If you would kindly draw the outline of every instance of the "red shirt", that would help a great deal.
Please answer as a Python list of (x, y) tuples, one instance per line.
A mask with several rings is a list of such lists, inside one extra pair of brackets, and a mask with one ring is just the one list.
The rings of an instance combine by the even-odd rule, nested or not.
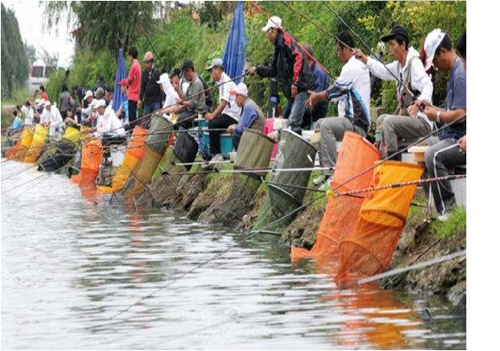
[(46, 92), (42, 92), (41, 94), (41, 98), (45, 100), (45, 101), (49, 101), (49, 98), (47, 93)]
[(139, 61), (136, 59), (134, 59), (132, 65), (130, 69), (129, 74), (127, 79), (129, 83), (128, 98), (129, 101), (138, 101), (139, 99), (140, 88), (141, 78), (141, 67)]

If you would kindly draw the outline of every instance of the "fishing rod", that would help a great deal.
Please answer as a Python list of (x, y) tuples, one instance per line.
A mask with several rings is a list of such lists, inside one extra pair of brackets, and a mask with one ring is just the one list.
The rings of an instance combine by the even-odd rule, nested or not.
[(330, 74), (330, 72), (315, 58), (309, 54), (307, 50), (305, 50), (301, 44), (287, 31), (280, 25), (277, 23), (271, 18), (270, 14), (265, 11), (258, 5), (253, 1), (249, 1), (251, 5), (255, 7), (258, 11), (264, 14), (267, 18), (270, 21), (274, 24), (280, 29), (284, 32), (288, 34), (295, 44), (297, 44), (307, 56), (314, 60), (326, 73)]
[(444, 262), (449, 261), (453, 259), (461, 257), (466, 256), (466, 250), (462, 250), (457, 252), (443, 256), (430, 260), (422, 262), (409, 266), (401, 268), (393, 269), (393, 270), (371, 276), (371, 277), (360, 279), (356, 281), (346, 283), (342, 288), (349, 288), (361, 285), (379, 280), (388, 277), (401, 274), (409, 271), (423, 268)]
[[(167, 73), (170, 73), (170, 70), (168, 66), (163, 63), (165, 62), (162, 61), (160, 56), (156, 51), (152, 43), (141, 24), (142, 22), (138, 20), (135, 13), (133, 13), (134, 18), (136, 21), (136, 26), (141, 34), (145, 37), (149, 44), (155, 55), (159, 60), (163, 67), (164, 68), (166, 69)], [(143, 12), (139, 12), (139, 15), (143, 14), (141, 13)]]
[[(416, 98), (412, 91), (408, 87), (402, 80), (397, 77), (377, 55), (373, 52), (371, 48), (342, 18), (326, 1), (322, 3), (340, 20), (367, 49), (372, 57), (381, 63), (389, 73), (400, 85), (404, 87), (406, 91), (410, 94), (413, 99), (416, 100)], [(356, 49), (349, 48), (353, 51)]]
[(406, 151), (411, 147), (419, 144), (423, 141), (427, 139), (436, 133), (440, 132), (440, 131), (453, 125), (466, 117), (466, 113), (453, 121), (446, 124), (432, 131), (426, 135), (418, 139), (400, 150), (395, 152), (392, 154), (387, 156), (383, 159), (378, 162), (355, 175), (349, 178), (335, 187), (332, 191), (336, 194), (335, 190), (354, 180), (363, 175), (369, 172), (375, 168), (399, 155), (400, 155)]
[(318, 171), (333, 170), (336, 168), (328, 167), (304, 168), (284, 168), (276, 169), (267, 167), (269, 168), (240, 169), (226, 170), (219, 170), (215, 169), (210, 171), (184, 172), (168, 173), (170, 172), (163, 172), (162, 175), (186, 175), (205, 174), (228, 173), (265, 173), (272, 172), (270, 173), (287, 172), (303, 172)]

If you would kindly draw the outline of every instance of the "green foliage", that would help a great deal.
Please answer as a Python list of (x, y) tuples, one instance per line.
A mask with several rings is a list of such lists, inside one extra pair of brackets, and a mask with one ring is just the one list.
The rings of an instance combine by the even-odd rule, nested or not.
[[(88, 45), (76, 51), (69, 83), (92, 87), (99, 73), (104, 73), (106, 83), (110, 83), (116, 71), (116, 49), (122, 45), (115, 38), (125, 38), (139, 48), (139, 59), (147, 51), (155, 51), (155, 65), (161, 69), (179, 67), (184, 59), (189, 58), (193, 61), (196, 70), (209, 85), (213, 84), (205, 68), (213, 58), (221, 56), (227, 39), (235, 4), (234, 2), (207, 2), (199, 8), (195, 4), (169, 12), (168, 20), (147, 20), (153, 11), (155, 4), (128, 5), (120, 2), (96, 5), (88, 2), (70, 2), (66, 5), (51, 1), (49, 7), (59, 8), (55, 13), (61, 13), (61, 8), (70, 9), (77, 18), (90, 20), (84, 23), (78, 20), (81, 26), (78, 34), (88, 36)], [(393, 23), (398, 23), (408, 28), (413, 46), (419, 50), (426, 35), (433, 29), (439, 27), (448, 32), (455, 42), (465, 29), (466, 17), (465, 1), (436, 2), (420, 1), (415, 2), (355, 1), (317, 2), (295, 1), (284, 3), (277, 1), (265, 1), (256, 3), (268, 14), (281, 16), (284, 26), (300, 43), (307, 42), (313, 47), (316, 59), (329, 71), (331, 77), (339, 76), (342, 66), (335, 49), (335, 37), (340, 31), (349, 29), (343, 21), (360, 37), (355, 39), (355, 45), (368, 54), (368, 48), (375, 48), (381, 36), (389, 31)], [(247, 60), (250, 67), (270, 63), (274, 49), (261, 29), (267, 21), (267, 15), (258, 11), (252, 3), (244, 1), (247, 42)], [(395, 82), (382, 82), (381, 88), (372, 93), (372, 107), (382, 105), (389, 114), (397, 107)], [(269, 88), (268, 80), (254, 76), (245, 78), (251, 97), (265, 110), (268, 104)], [(435, 102), (440, 103), (445, 98), (448, 75), (439, 71), (435, 76)], [(108, 17), (100, 24), (92, 25), (96, 20), (89, 18), (90, 14), (98, 15), (96, 8)], [(132, 18), (142, 10), (141, 25), (148, 26), (143, 33)], [(330, 104), (329, 115), (336, 115), (336, 104)], [(287, 102), (281, 94), (281, 106)], [(95, 30), (94, 36), (90, 35), (89, 29)], [(392, 61), (388, 54), (384, 61)], [(153, 50), (145, 35), (147, 35), (153, 46)], [(53, 23), (58, 18), (52, 16)], [(134, 6), (135, 12), (128, 6)]]
[(73, 33), (77, 36), (77, 43), (80, 48), (91, 50), (106, 50), (114, 53), (121, 47), (127, 47), (134, 44), (152, 29), (152, 20), (155, 9), (159, 6), (157, 2), (141, 1), (72, 1), (66, 2), (57, 1), (53, 2), (44, 2), (44, 13), (46, 24), (50, 30), (60, 21), (62, 13), (68, 12), (70, 18), (74, 18), (77, 30)]
[(457, 207), (449, 214), (449, 218), (444, 222), (438, 221), (434, 221), (432, 224), (431, 230), (436, 237), (441, 239), (448, 238), (466, 229), (466, 213), (465, 208)]
[(6, 97), (12, 99), (12, 95), (14, 91), (22, 87), (26, 87), (29, 67), (28, 62), (21, 37), (17, 20), (14, 13), (9, 9), (7, 11), (2, 2), (1, 7), (1, 76), (2, 98)]

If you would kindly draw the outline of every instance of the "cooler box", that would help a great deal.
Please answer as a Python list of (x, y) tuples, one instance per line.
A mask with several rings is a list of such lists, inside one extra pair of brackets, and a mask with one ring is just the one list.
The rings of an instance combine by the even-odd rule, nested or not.
[(220, 135), (220, 137), (221, 151), (222, 155), (228, 157), (231, 152), (233, 151), (233, 147), (232, 142), (231, 135), (226, 133), (224, 133)]

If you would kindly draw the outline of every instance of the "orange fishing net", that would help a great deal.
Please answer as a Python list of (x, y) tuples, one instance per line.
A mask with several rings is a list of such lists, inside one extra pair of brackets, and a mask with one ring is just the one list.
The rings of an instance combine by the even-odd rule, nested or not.
[(145, 152), (145, 143), (148, 131), (140, 126), (136, 126), (133, 131), (130, 141), (127, 146), (127, 148), (123, 162), (115, 174), (112, 181), (112, 187), (107, 187), (103, 186), (99, 187), (99, 190), (105, 193), (112, 193), (123, 188), (129, 177), (133, 168), (143, 159)]
[(48, 128), (41, 125), (37, 123), (35, 130), (30, 146), (25, 155), (24, 160), (25, 163), (35, 163), (39, 157), (41, 153), (47, 138), (48, 132), (49, 132)]
[[(359, 215), (359, 211), (363, 198), (359, 197), (343, 196), (339, 197), (335, 196), (330, 196), (328, 200), (327, 207), (316, 236), (316, 243), (310, 251), (293, 246), (291, 253), (292, 260), (297, 260), (306, 257), (313, 257), (318, 258), (322, 256), (326, 256), (330, 259), (338, 253), (338, 247), (340, 242), (347, 236), (354, 231)], [(340, 149), (336, 166), (331, 185), (332, 189), (339, 192), (343, 192), (355, 189), (362, 189), (367, 187), (373, 174), (373, 170), (369, 171), (358, 177), (356, 176), (373, 166), (374, 162), (379, 159), (379, 154), (376, 148), (359, 135), (351, 132), (346, 132)]]
[[(336, 280), (337, 284), (342, 285), (350, 281), (368, 277), (386, 271), (405, 225), (410, 205), (417, 185), (410, 186), (392, 187), (386, 189), (373, 191), (368, 193), (361, 207), (359, 219), (356, 231), (340, 242), (340, 263), (339, 270)], [(418, 180), (423, 172), (423, 167), (414, 164), (392, 161), (388, 161), (375, 168), (372, 181), (369, 186), (373, 187)]]
[(92, 141), (85, 142), (82, 147), (81, 166), (79, 174), (71, 176), (71, 181), (79, 186), (83, 190), (91, 190), (96, 188), (95, 182), (99, 172), (103, 154), (103, 148), (102, 144), (100, 140), (90, 140)]
[(33, 137), (33, 132), (29, 126), (25, 126), (22, 131), (20, 137), (14, 146), (9, 149), (6, 153), (6, 157), (9, 159), (14, 159), (22, 161), (24, 158), (31, 144)]

